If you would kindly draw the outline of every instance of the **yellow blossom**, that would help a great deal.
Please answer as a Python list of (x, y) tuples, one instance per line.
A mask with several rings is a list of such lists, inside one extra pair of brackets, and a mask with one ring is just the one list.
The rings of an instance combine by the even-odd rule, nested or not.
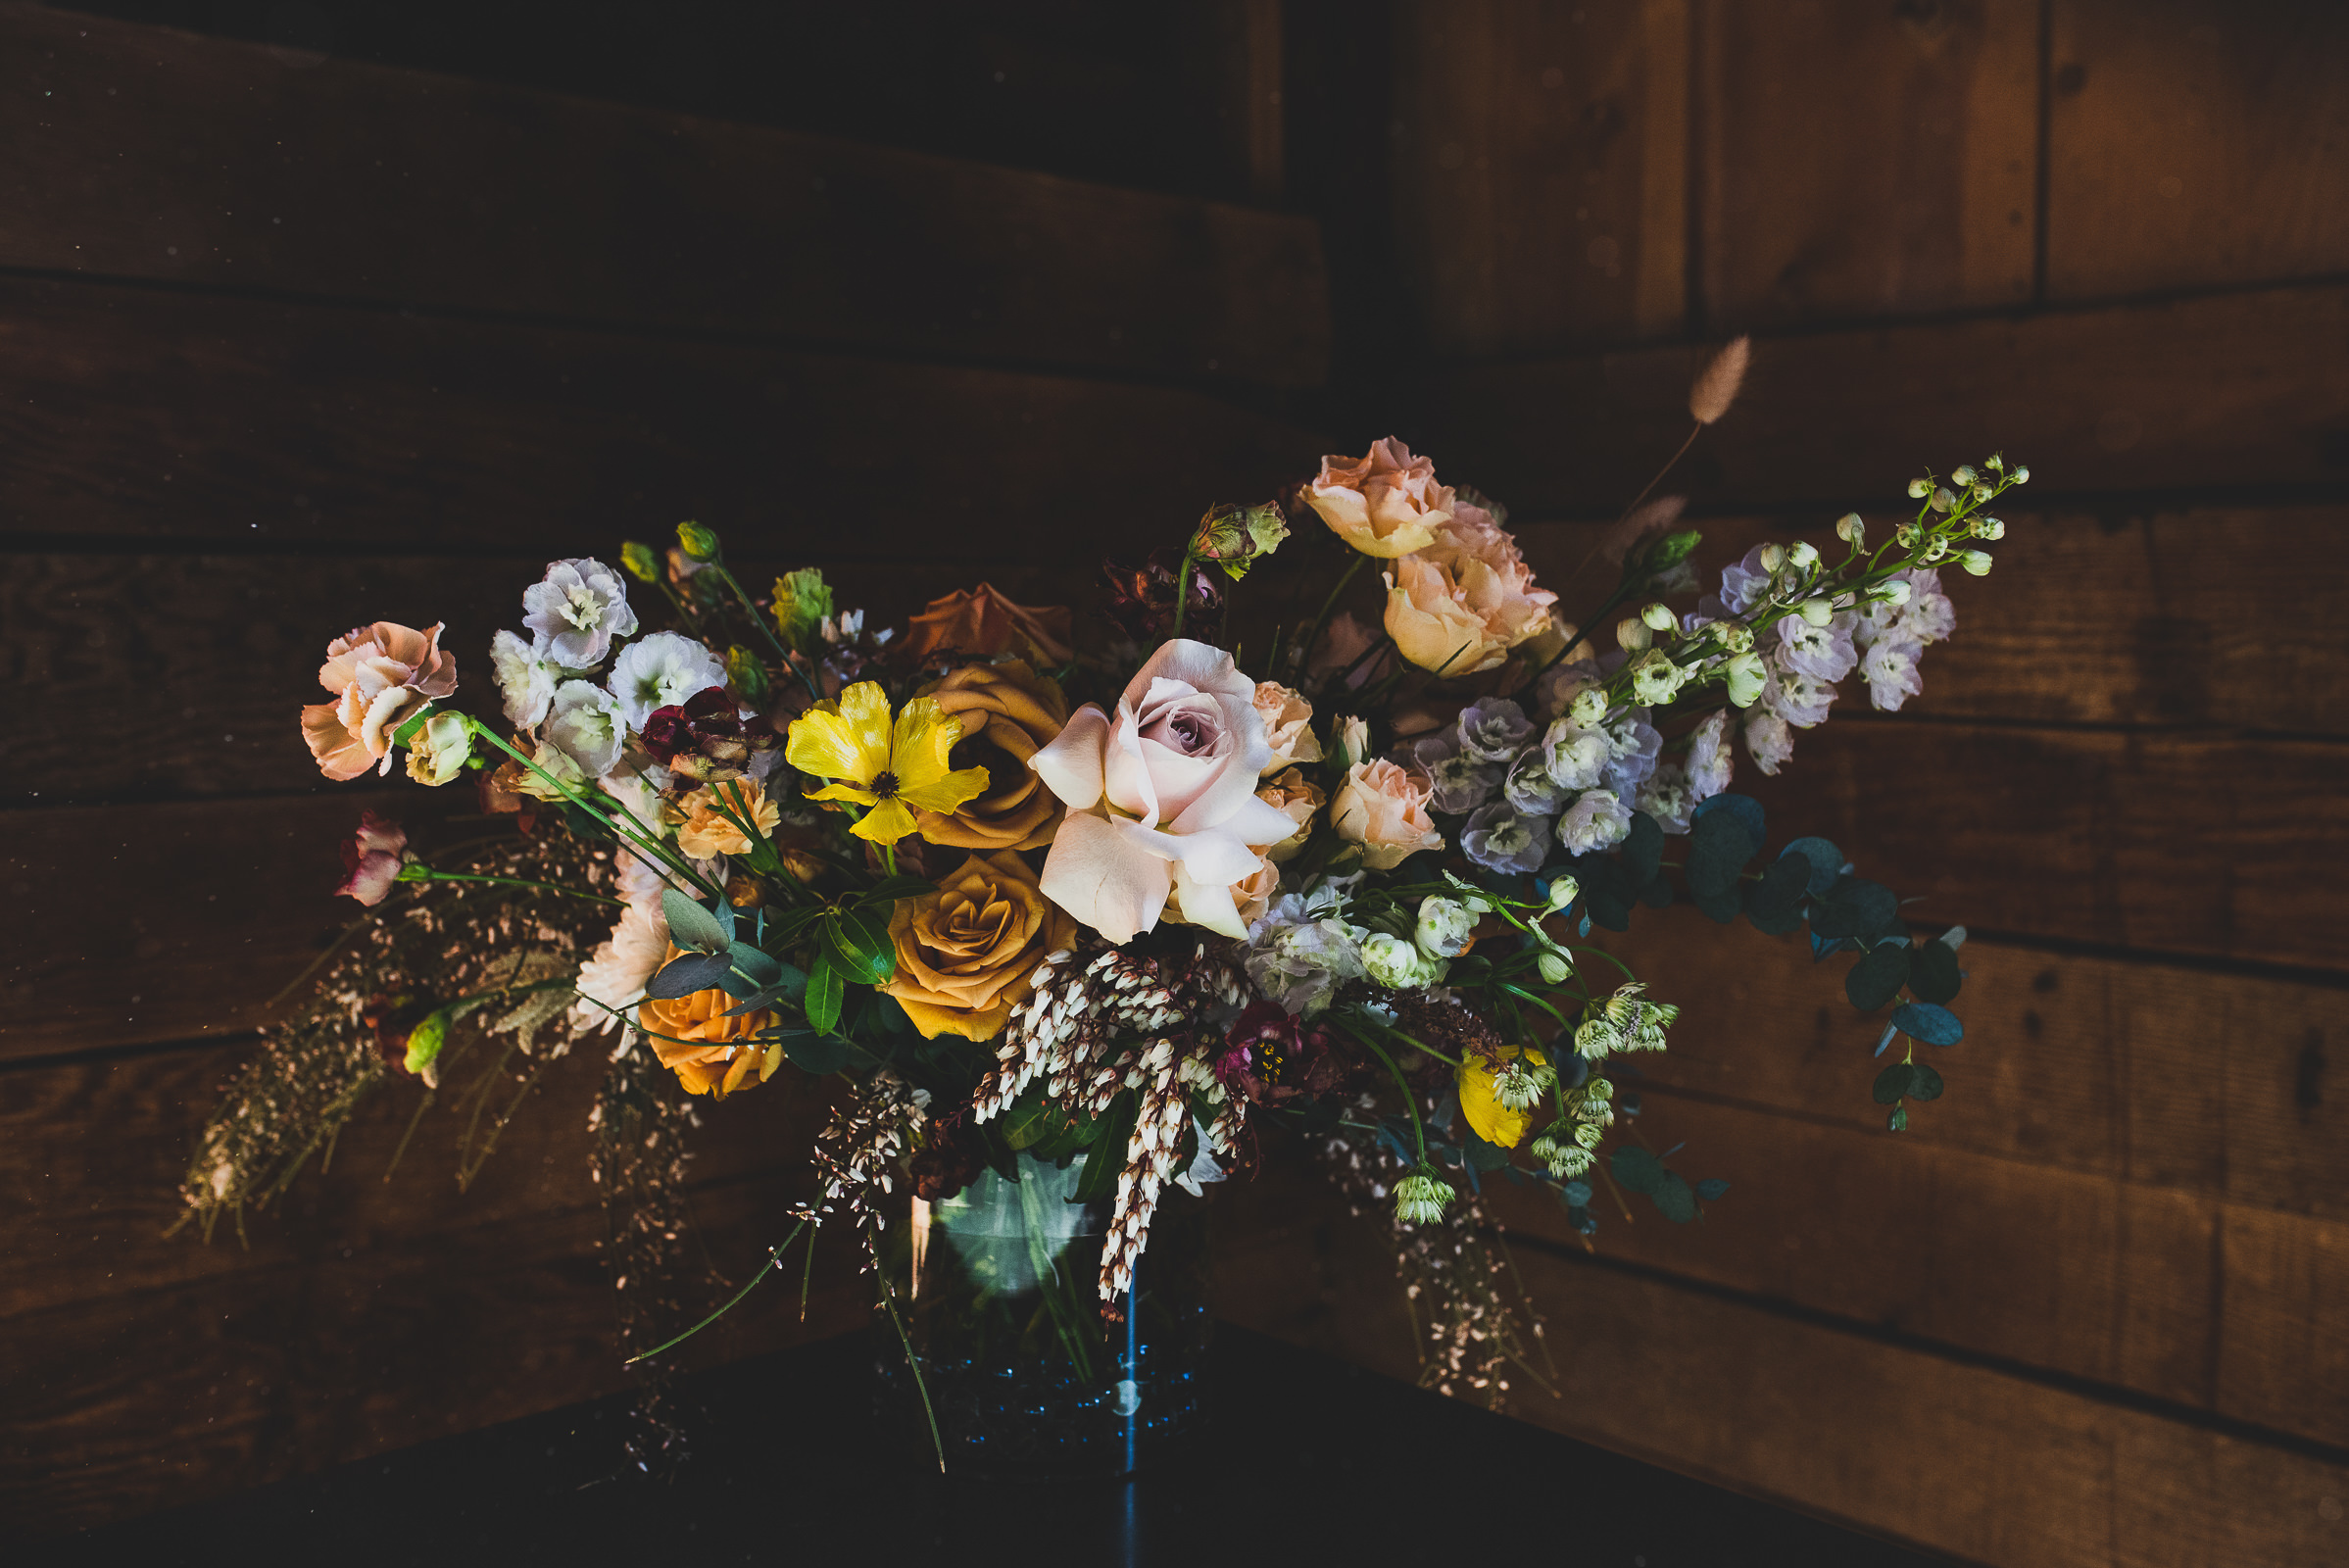
[(914, 698), (897, 715), (893, 727), (888, 700), (877, 682), (860, 682), (844, 689), (837, 704), (824, 704), (792, 721), (786, 743), (786, 760), (801, 772), (836, 781), (808, 794), (809, 799), (849, 802), (869, 808), (851, 830), (857, 836), (878, 844), (891, 844), (916, 829), (915, 808), (950, 815), (989, 788), (985, 767), (950, 768), (949, 754), (961, 735), (961, 721), (944, 713), (935, 698)]
[[(1464, 1056), (1456, 1075), (1462, 1112), (1470, 1127), (1485, 1141), (1502, 1149), (1514, 1149), (1530, 1131), (1536, 1107), (1531, 1103), (1516, 1110), (1502, 1104), (1494, 1090), (1499, 1064), (1472, 1051)], [(1546, 1066), (1546, 1055), (1537, 1048), (1526, 1048), (1522, 1053), (1524, 1062), (1533, 1067)], [(1516, 1047), (1502, 1047), (1499, 1054), (1504, 1061), (1521, 1055)]]
[(779, 808), (757, 784), (747, 780), (708, 785), (692, 792), (670, 808), (671, 817), (678, 825), (677, 842), (685, 854), (700, 858), (717, 855), (744, 855), (752, 852), (752, 842), (732, 818), (752, 824), (763, 835), (771, 834), (780, 823)]

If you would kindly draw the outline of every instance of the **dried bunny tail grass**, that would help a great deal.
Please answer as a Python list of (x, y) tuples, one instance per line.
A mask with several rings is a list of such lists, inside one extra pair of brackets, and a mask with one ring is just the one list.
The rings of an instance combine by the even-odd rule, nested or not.
[(1729, 412), (1738, 393), (1750, 360), (1750, 340), (1742, 334), (1730, 342), (1711, 358), (1692, 381), (1688, 402), (1689, 412), (1699, 424), (1708, 425), (1717, 421)]

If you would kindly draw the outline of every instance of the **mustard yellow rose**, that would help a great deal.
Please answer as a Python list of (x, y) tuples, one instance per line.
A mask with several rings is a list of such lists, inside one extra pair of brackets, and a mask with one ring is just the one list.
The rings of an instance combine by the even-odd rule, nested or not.
[(991, 1040), (1003, 1029), (1012, 1007), (1031, 993), (1033, 972), (1046, 956), (1072, 943), (1076, 922), (1042, 895), (1037, 876), (1014, 852), (1001, 851), (989, 856), (972, 855), (959, 869), (941, 879), (937, 893), (898, 902), (889, 926), (897, 954), (897, 974), (878, 990), (898, 1000), (925, 1039), (949, 1033), (975, 1041)]
[(1028, 767), (1028, 759), (1058, 736), (1068, 717), (1067, 699), (1057, 684), (1018, 660), (956, 669), (926, 694), (946, 717), (960, 723), (960, 736), (949, 755), (951, 767), (985, 769), (986, 790), (949, 812), (915, 808), (919, 835), (932, 843), (983, 852), (1039, 848), (1051, 842), (1065, 808)]

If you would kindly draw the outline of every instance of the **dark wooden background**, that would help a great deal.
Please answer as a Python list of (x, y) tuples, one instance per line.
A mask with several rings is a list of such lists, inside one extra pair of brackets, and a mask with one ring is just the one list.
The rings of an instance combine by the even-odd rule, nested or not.
[[(1562, 1370), (1557, 1395), (1516, 1390), (1531, 1420), (1985, 1564), (2300, 1565), (2349, 1556), (2349, 1127), (2341, 1082), (2349, 710), (2349, 13), (2252, 0), (1430, 0), (814, 7), (184, 4), (0, 8), (0, 1522), (41, 1532), (169, 1505), (618, 1387), (583, 1152), (592, 1069), (554, 1076), (469, 1195), (456, 1194), (430, 1119), (393, 1185), (377, 1179), (409, 1107), (388, 1093), (250, 1239), (161, 1240), (191, 1135), (271, 993), (334, 926), (335, 847), (367, 790), (320, 788), (291, 724), (326, 635), (362, 618), (444, 619), (469, 680), (542, 560), (700, 517), (776, 557), (819, 562), (881, 616), (979, 575), (1018, 595), (1065, 592), (1107, 531), (1162, 530), (1391, 428), (1513, 507), (1536, 564), (1555, 584), (1678, 436), (1690, 365), (1729, 332), (1757, 334), (1750, 390), (1684, 472), (1712, 562), (1856, 508), (1882, 519), (1908, 475), (2004, 449), (2035, 469), (1989, 581), (1957, 580), (1960, 630), (1902, 715), (1843, 710), (1765, 793), (1779, 833), (1828, 832), (1937, 918), (1970, 926), (1969, 1040), (1941, 1059), (1951, 1092), (1892, 1139), (1866, 1095), (1874, 1031), (1791, 947), (1665, 915), (1628, 945), (1688, 1018), (1644, 1088), (1649, 1131), (1735, 1186), (1699, 1227), (1610, 1218), (1590, 1255), (1539, 1204), (1508, 1214)], [(1226, 1315), (1408, 1376), (1416, 1357), (1378, 1247), (1294, 1163), (1222, 1195)], [(810, 1105), (776, 1092), (710, 1113), (693, 1201), (712, 1271), (738, 1276), (799, 1174)], [(779, 1292), (704, 1337), (717, 1360), (856, 1323), (860, 1291), (836, 1265), (804, 1325)]]

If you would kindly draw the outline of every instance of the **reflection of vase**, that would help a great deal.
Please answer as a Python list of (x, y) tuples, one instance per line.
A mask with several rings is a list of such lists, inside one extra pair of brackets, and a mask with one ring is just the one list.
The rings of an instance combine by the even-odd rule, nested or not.
[(897, 1438), (926, 1459), (934, 1452), (921, 1396), (926, 1392), (949, 1474), (1049, 1477), (1125, 1475), (1191, 1433), (1200, 1420), (1199, 1375), (1207, 1340), (1204, 1203), (1176, 1188), (1163, 1195), (1119, 1323), (1105, 1323), (1096, 1286), (1109, 1204), (1073, 1202), (1085, 1156), (1063, 1169), (1021, 1153), (1016, 1183), (987, 1169), (962, 1193), (931, 1204), (918, 1199), (881, 1234), (881, 1267), (921, 1372), (918, 1388), (896, 1329), (885, 1313), (874, 1328), (880, 1413)]

